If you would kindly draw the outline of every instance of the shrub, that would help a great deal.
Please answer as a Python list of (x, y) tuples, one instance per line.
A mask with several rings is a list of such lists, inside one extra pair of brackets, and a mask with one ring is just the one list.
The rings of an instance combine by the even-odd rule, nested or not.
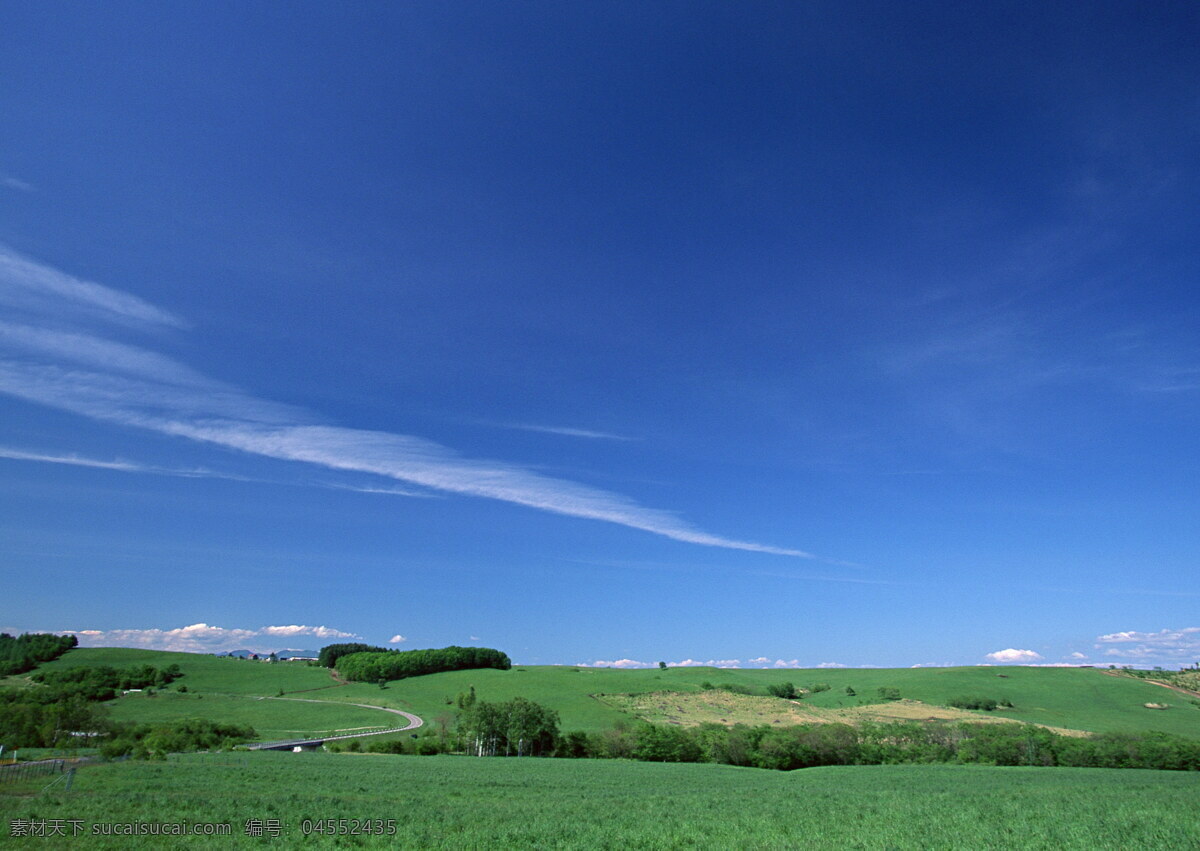
[(770, 695), (780, 698), (787, 699), (795, 699), (798, 695), (795, 687), (790, 681), (778, 684), (771, 684), (767, 686), (767, 690)]
[(989, 711), (995, 710), (999, 704), (996, 699), (974, 696), (976, 697), (958, 697), (950, 699), (947, 703), (949, 707), (965, 709)]

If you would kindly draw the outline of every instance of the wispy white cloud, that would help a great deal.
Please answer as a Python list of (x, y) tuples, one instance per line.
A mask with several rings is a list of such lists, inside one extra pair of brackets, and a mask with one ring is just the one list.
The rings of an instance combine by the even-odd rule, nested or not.
[(1155, 632), (1126, 631), (1101, 635), (1096, 640), (1101, 643), (1138, 643), (1153, 644), (1163, 646), (1175, 646), (1180, 643), (1189, 643), (1200, 639), (1200, 626), (1175, 630), (1165, 629)]
[(1200, 626), (1180, 629), (1164, 629), (1156, 632), (1124, 631), (1102, 635), (1097, 638), (1095, 648), (1103, 651), (1106, 657), (1148, 662), (1190, 660), (1200, 655)]
[(209, 470), (204, 468), (171, 468), (154, 466), (119, 460), (110, 461), (86, 457), (73, 454), (61, 455), (28, 452), (0, 446), (0, 458), (13, 460), (86, 467), (124, 472), (174, 476), (188, 478), (214, 478), (238, 481), (255, 481), (238, 475)]
[(1085, 654), (1077, 651), (1069, 654), (1066, 658), (1077, 660), (1085, 660), (1089, 657)]
[(394, 634), (388, 641), (389, 644), (398, 644), (407, 641), (406, 637), (400, 634)]
[(522, 423), (495, 423), (498, 427), (557, 435), (589, 439), (596, 439), (622, 441), (632, 441), (634, 438), (607, 432), (580, 428), (551, 426)]
[(1035, 662), (1043, 658), (1040, 654), (1033, 650), (1010, 648), (986, 654), (986, 658), (999, 663), (1022, 663)]
[[(31, 325), (28, 315), (24, 324), (4, 323), (0, 330), (0, 392), (94, 418), (231, 448), (260, 456), (306, 463), (340, 471), (369, 473), (436, 491), (494, 499), (562, 515), (608, 522), (697, 545), (812, 559), (808, 552), (720, 536), (698, 529), (672, 512), (645, 507), (624, 496), (498, 461), (468, 458), (434, 442), (413, 436), (314, 424), (312, 416), (293, 407), (261, 400), (201, 375), (166, 356), (90, 334)], [(0, 248), (0, 300), (29, 293), (58, 303), (81, 303), (105, 310), (113, 316), (181, 327), (182, 321), (135, 297), (73, 277)]]
[(8, 175), (0, 174), (0, 186), (11, 189), (27, 192), (31, 192), (35, 191), (35, 187), (27, 182)]
[(58, 630), (62, 634), (76, 634), (82, 647), (127, 647), (184, 652), (215, 653), (246, 648), (255, 652), (270, 652), (283, 649), (279, 640), (300, 638), (323, 640), (362, 637), (355, 634), (323, 626), (291, 625), (266, 626), (255, 629), (221, 627), (204, 623), (169, 629), (154, 628)]
[(832, 669), (845, 668), (849, 666), (841, 663), (833, 662), (822, 662), (815, 667), (820, 668), (827, 668)]
[[(73, 454), (55, 454), (40, 452), (33, 452), (0, 446), (0, 459), (67, 465), (130, 473), (190, 478), (205, 478), (264, 484), (282, 484), (277, 481), (200, 468), (175, 468), (152, 465), (117, 459), (111, 460), (99, 459)], [(312, 482), (304, 481), (287, 483), (308, 487), (315, 487), (369, 494), (378, 494), (422, 498), (441, 498), (437, 494), (390, 486), (362, 486), (340, 483)]]
[(0, 302), (24, 309), (29, 309), (51, 316), (61, 316), (63, 311), (75, 308), (107, 321), (131, 322), (184, 328), (185, 323), (174, 315), (130, 294), (69, 275), (51, 267), (28, 259), (6, 247), (0, 245)]
[(335, 489), (367, 494), (391, 495), (398, 496), (421, 498), (438, 498), (440, 495), (403, 488), (383, 486), (359, 486), (340, 484), (331, 484), (327, 486)]
[(161, 431), (282, 460), (302, 461), (340, 470), (373, 473), (441, 491), (500, 500), (563, 515), (610, 522), (684, 542), (707, 546), (810, 558), (810, 553), (722, 537), (697, 529), (670, 512), (642, 507), (626, 497), (569, 481), (547, 477), (504, 462), (469, 459), (435, 443), (417, 437), (329, 426), (263, 426), (249, 421), (160, 421), (150, 425)]

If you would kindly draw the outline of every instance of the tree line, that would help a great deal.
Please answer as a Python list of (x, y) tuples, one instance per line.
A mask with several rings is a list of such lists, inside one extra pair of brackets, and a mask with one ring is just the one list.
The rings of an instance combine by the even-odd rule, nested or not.
[(77, 646), (79, 640), (73, 635), (63, 635), (28, 633), (15, 637), (7, 633), (0, 633), (0, 676), (10, 676), (20, 674), (34, 669), (38, 664), (56, 659), (68, 650)]
[(357, 651), (344, 654), (328, 654), (335, 659), (338, 672), (347, 680), (366, 682), (381, 682), (440, 672), (484, 668), (507, 670), (511, 668), (511, 661), (505, 653), (491, 648), (450, 646), (445, 648), (406, 651), (386, 650)]
[(163, 688), (183, 675), (178, 664), (172, 664), (161, 670), (149, 664), (120, 669), (109, 666), (78, 666), (61, 670), (41, 671), (32, 675), (31, 679), (49, 687), (29, 692), (41, 702), (76, 695), (88, 700), (99, 701), (110, 700), (117, 696), (117, 692), (132, 689)]
[[(173, 664), (162, 670), (149, 665), (120, 669), (107, 666), (86, 667), (79, 666), (61, 670), (37, 672), (30, 678), (40, 684), (34, 688), (0, 689), (0, 743), (10, 747), (59, 747), (82, 744), (110, 735), (116, 728), (109, 723), (107, 713), (101, 703), (113, 699), (122, 689), (162, 687), (183, 675), (178, 666)], [(75, 734), (102, 734), (97, 736)]]
[(480, 756), (550, 756), (562, 758), (624, 759), (661, 762), (714, 763), (782, 770), (821, 766), (926, 763), (1157, 769), (1200, 771), (1200, 741), (1162, 732), (1107, 733), (1069, 737), (1034, 725), (1016, 723), (880, 722), (854, 727), (842, 724), (799, 725), (790, 727), (704, 724), (694, 727), (626, 722), (599, 733), (577, 731), (560, 733), (556, 713), (522, 697), (503, 703), (476, 701), (472, 692), (455, 724), (432, 728), (418, 738), (370, 743), (366, 750), (387, 753), (453, 753)]
[(113, 725), (100, 747), (101, 754), (107, 758), (129, 755), (138, 758), (162, 758), (171, 753), (211, 750), (227, 750), (254, 738), (256, 733), (252, 727), (218, 722), (207, 719), (188, 718), (154, 724), (135, 724)]

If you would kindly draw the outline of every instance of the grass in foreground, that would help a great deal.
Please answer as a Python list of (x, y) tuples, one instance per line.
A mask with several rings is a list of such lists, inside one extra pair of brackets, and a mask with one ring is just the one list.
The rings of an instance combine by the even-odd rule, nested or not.
[[(228, 753), (175, 757), (164, 763), (127, 762), (80, 769), (73, 790), (26, 797), (0, 786), (0, 834), (7, 835), (11, 819), (81, 819), (87, 824), (118, 821), (229, 822), (234, 839), (193, 837), (170, 844), (154, 837), (88, 840), (87, 847), (224, 847), (258, 842), (331, 848), (336, 840), (300, 832), (303, 818), (397, 819), (396, 837), (340, 837), (340, 844), (411, 848), (515, 847), (641, 848), (783, 846), (825, 848), (1192, 848), (1200, 844), (1200, 822), (1195, 812), (1200, 776), (1189, 773), (1084, 769), (990, 768), (971, 766), (876, 766), (823, 768), (783, 773), (723, 766), (494, 758), (356, 756), (320, 754)], [(281, 819), (282, 839), (260, 840), (244, 836), (245, 819)]]

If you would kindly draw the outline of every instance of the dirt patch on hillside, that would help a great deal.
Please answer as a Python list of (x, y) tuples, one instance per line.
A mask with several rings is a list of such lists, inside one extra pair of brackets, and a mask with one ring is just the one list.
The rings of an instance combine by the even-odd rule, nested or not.
[(1200, 672), (1190, 670), (1177, 673), (1173, 675), (1170, 681), (1140, 677), (1135, 677), (1119, 669), (1100, 672), (1106, 675), (1132, 679), (1169, 689), (1177, 693), (1193, 698), (1200, 698)]
[[(638, 694), (596, 694), (593, 698), (645, 721), (691, 727), (702, 723), (793, 726), (803, 724), (841, 723), (856, 726), (870, 722), (913, 721), (926, 722), (1022, 723), (1011, 719), (927, 704), (908, 699), (843, 708), (828, 708), (812, 706), (801, 701), (739, 694), (716, 690), (697, 692), (657, 692)], [(1086, 732), (1037, 724), (1062, 735), (1087, 736)]]
[(592, 695), (596, 699), (615, 708), (649, 722), (694, 726), (704, 723), (715, 723), (731, 726), (741, 723), (751, 725), (774, 724), (789, 725), (819, 723), (829, 723), (823, 711), (796, 701), (789, 701), (777, 698), (742, 695), (717, 689), (699, 692), (659, 692), (636, 694)]

